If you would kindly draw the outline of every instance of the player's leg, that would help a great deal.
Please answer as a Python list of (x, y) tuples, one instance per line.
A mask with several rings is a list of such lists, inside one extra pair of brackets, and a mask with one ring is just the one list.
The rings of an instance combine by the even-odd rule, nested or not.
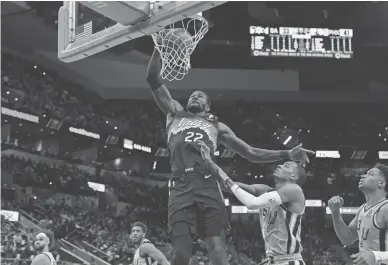
[(172, 246), (171, 261), (171, 265), (189, 265), (192, 254), (193, 240), (191, 234), (184, 230), (187, 230), (187, 225), (182, 222), (181, 223), (177, 223), (172, 226), (171, 236)]
[(207, 246), (209, 257), (213, 265), (228, 265), (228, 257), (226, 249), (225, 230), (226, 229), (222, 229), (222, 231), (220, 231), (221, 235), (219, 236), (205, 237), (205, 242)]
[(226, 231), (230, 228), (229, 223), (229, 218), (222, 197), (214, 196), (212, 195), (207, 197), (203, 196), (198, 202), (200, 219), (198, 221), (199, 228), (201, 237), (203, 237), (207, 246), (209, 257), (213, 265), (228, 265), (228, 256), (226, 250)]
[(193, 234), (196, 234), (196, 220), (195, 211), (192, 206), (181, 208), (174, 208), (175, 204), (170, 204), (169, 209), (169, 229), (172, 245), (171, 261), (171, 265), (189, 265), (190, 260), (192, 255), (193, 241)]

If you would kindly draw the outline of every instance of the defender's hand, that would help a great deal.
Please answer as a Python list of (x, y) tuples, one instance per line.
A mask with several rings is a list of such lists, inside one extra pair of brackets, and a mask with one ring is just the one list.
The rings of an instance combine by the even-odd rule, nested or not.
[(342, 206), (343, 206), (344, 202), (343, 198), (339, 196), (334, 196), (328, 201), (328, 205), (332, 213), (339, 211)]
[(309, 155), (314, 155), (315, 153), (314, 151), (302, 148), (302, 144), (299, 144), (299, 145), (295, 147), (288, 151), (289, 158), (294, 161), (300, 162), (304, 167), (305, 165), (305, 164), (310, 162), (308, 156)]
[(353, 261), (353, 263), (355, 265), (375, 265), (376, 263), (376, 259), (373, 253), (372, 252), (367, 250), (356, 254), (351, 255), (351, 258), (355, 259)]

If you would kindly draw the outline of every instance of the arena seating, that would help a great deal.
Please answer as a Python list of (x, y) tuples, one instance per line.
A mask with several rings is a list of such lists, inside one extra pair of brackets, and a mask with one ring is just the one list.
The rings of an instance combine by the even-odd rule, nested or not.
[[(60, 156), (54, 156), (44, 152), (33, 152), (9, 143), (2, 143), (2, 147), (26, 152), (40, 156), (66, 161), (66, 165), (58, 166), (42, 161), (35, 161), (32, 156), (28, 159), (12, 156), (2, 156), (1, 170), (14, 176), (15, 183), (23, 188), (25, 194), (24, 203), (2, 200), (2, 209), (22, 209), (64, 237), (75, 242), (85, 241), (99, 250), (93, 252), (112, 264), (130, 264), (135, 249), (128, 240), (131, 222), (138, 220), (146, 222), (150, 228), (150, 239), (159, 246), (169, 248), (166, 219), (167, 187), (152, 187), (129, 180), (124, 186), (109, 180), (98, 180), (107, 184), (118, 193), (119, 199), (131, 205), (118, 217), (110, 208), (94, 210), (70, 207), (64, 203), (56, 203), (54, 199), (56, 193), (62, 193), (83, 196), (96, 195), (88, 186), (87, 181), (96, 181), (98, 177), (79, 168), (76, 162)], [(2, 53), (2, 103), (6, 106), (38, 115), (49, 115), (63, 120), (73, 125), (93, 131), (100, 130), (107, 119), (114, 119), (122, 134), (141, 143), (148, 143), (153, 147), (165, 146), (164, 117), (153, 101), (129, 100), (122, 102), (104, 102), (96, 94), (81, 87), (14, 55)], [(365, 113), (355, 105), (339, 110), (340, 105), (334, 105), (329, 107), (318, 104), (312, 105), (295, 106), (238, 102), (214, 102), (214, 111), (242, 138), (253, 145), (270, 147), (276, 144), (274, 133), (286, 126), (303, 130), (303, 136), (311, 146), (325, 145), (326, 143), (342, 145), (368, 139), (368, 144), (375, 146), (382, 143), (376, 132), (384, 129), (384, 113), (377, 106), (371, 107), (369, 112)], [(341, 169), (347, 161), (339, 163), (329, 160), (313, 161), (309, 169), (309, 180), (304, 188), (306, 192), (306, 197), (326, 201), (329, 197), (339, 193), (344, 196), (348, 206), (359, 206), (364, 198), (350, 192), (355, 189), (356, 181), (352, 176), (345, 178)], [(304, 254), (307, 264), (315, 265), (328, 264), (349, 264), (344, 251), (333, 233), (326, 233), (330, 229), (325, 223), (317, 227), (316, 220), (306, 218), (303, 229)], [(233, 223), (231, 233), (228, 237), (228, 252), (231, 265), (257, 264), (264, 256), (262, 241), (258, 224), (251, 220), (236, 219)], [(16, 223), (3, 220), (1, 244), (2, 256), (4, 264), (14, 264), (15, 260), (21, 264), (28, 263), (32, 253), (31, 245), (32, 235), (31, 231), (23, 231), (22, 227)], [(210, 264), (203, 243), (198, 242), (192, 263), (198, 265)], [(316, 119), (316, 113), (330, 117), (337, 115), (350, 122), (344, 124)], [(235, 168), (238, 173), (240, 159), (234, 159)], [(44, 193), (36, 191), (51, 191)], [(105, 126), (106, 130), (113, 129)], [(252, 182), (259, 181), (252, 178)]]

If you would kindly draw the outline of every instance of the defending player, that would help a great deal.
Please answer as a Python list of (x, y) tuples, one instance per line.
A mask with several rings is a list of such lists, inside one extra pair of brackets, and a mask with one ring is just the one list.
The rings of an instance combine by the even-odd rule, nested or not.
[(34, 248), (36, 249), (37, 253), (36, 257), (33, 259), (31, 265), (56, 265), (56, 261), (51, 252), (49, 252), (51, 247), (54, 245), (54, 237), (52, 233), (48, 231), (44, 232), (42, 232), (36, 235), (36, 236), (34, 244)]
[(290, 265), (288, 264), (300, 265), (304, 264), (301, 254), (303, 249), (301, 243), (301, 223), (305, 208), (305, 198), (301, 187), (305, 182), (307, 175), (305, 169), (296, 162), (290, 161), (278, 166), (273, 174), (275, 185), (275, 189), (263, 184), (259, 184), (249, 185), (241, 183), (236, 183), (231, 180), (223, 170), (214, 163), (210, 155), (210, 149), (203, 142), (199, 142), (202, 156), (213, 175), (220, 177), (223, 182), (227, 185), (238, 199), (251, 210), (259, 210), (261, 230), (265, 244), (267, 259), (260, 264), (269, 264)]
[(133, 261), (132, 265), (170, 265), (163, 253), (159, 250), (147, 239), (145, 237), (147, 233), (147, 226), (140, 222), (136, 222), (133, 226), (130, 237), (133, 243), (138, 247), (134, 255)]
[(211, 149), (211, 155), (215, 152), (219, 143), (236, 152), (250, 161), (258, 163), (272, 162), (287, 159), (299, 161), (303, 163), (308, 162), (307, 153), (315, 153), (299, 146), (289, 151), (285, 150), (277, 151), (261, 149), (252, 147), (237, 137), (228, 126), (218, 121), (216, 116), (209, 113), (210, 107), (210, 99), (206, 93), (199, 91), (192, 93), (187, 104), (187, 111), (175, 100), (171, 96), (167, 88), (163, 84), (159, 76), (161, 65), (159, 52), (155, 49), (148, 67), (147, 79), (156, 102), (160, 108), (167, 116), (166, 128), (168, 136), (167, 142), (170, 154), (170, 160), (172, 171), (172, 176), (169, 183), (170, 191), (168, 214), (168, 220), (173, 249), (172, 254), (172, 265), (188, 265), (192, 253), (193, 237), (200, 235), (206, 243), (211, 261), (213, 265), (227, 265), (228, 261), (225, 246), (225, 231), (229, 226), (225, 204), (217, 181), (210, 173), (203, 161), (197, 141), (201, 140)]
[(331, 198), (328, 203), (331, 211), (335, 230), (338, 237), (343, 244), (348, 246), (353, 244), (358, 238), (359, 242), (359, 253), (350, 256), (354, 259), (353, 264), (358, 265), (367, 265), (388, 264), (388, 200), (386, 199), (388, 190), (388, 166), (378, 164), (369, 170), (366, 174), (361, 176), (359, 183), (359, 188), (364, 194), (367, 202), (359, 208), (355, 217), (348, 226), (344, 222), (341, 215), (340, 210), (344, 202), (342, 198), (338, 196)]

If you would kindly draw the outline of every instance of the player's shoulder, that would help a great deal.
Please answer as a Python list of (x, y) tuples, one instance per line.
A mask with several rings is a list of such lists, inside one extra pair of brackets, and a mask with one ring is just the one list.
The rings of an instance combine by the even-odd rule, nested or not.
[(229, 132), (231, 131), (230, 127), (225, 124), (225, 123), (218, 121), (217, 124), (218, 122), (218, 127), (221, 133), (224, 132)]
[(380, 212), (384, 215), (382, 216), (386, 216), (388, 221), (388, 200), (387, 198), (383, 203), (380, 208)]
[(155, 249), (155, 248), (154, 244), (150, 241), (148, 240), (144, 240), (140, 246), (139, 249), (140, 247), (140, 253), (143, 255), (147, 255)]
[(38, 254), (33, 260), (31, 264), (34, 265), (44, 265), (48, 264), (47, 265), (51, 264), (51, 261), (48, 255), (44, 253), (40, 253), (42, 254)]

